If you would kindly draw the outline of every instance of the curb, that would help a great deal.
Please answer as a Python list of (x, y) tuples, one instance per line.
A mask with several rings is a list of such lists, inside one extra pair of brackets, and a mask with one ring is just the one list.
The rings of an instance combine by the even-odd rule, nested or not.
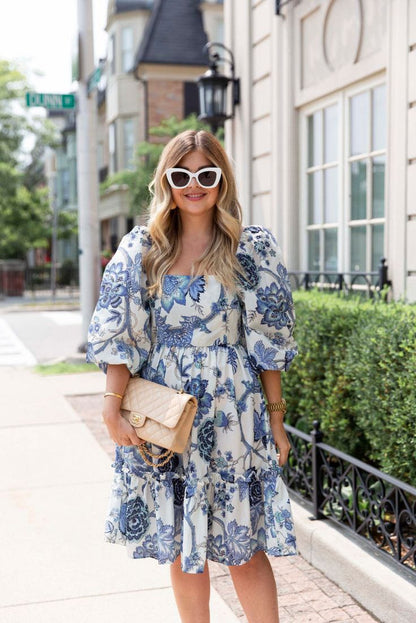
[(310, 513), (297, 503), (291, 500), (294, 513), (298, 547), (303, 558), (349, 594), (359, 603), (383, 623), (402, 623), (406, 621), (416, 621), (416, 586), (391, 569), (344, 535), (325, 520), (311, 520)]

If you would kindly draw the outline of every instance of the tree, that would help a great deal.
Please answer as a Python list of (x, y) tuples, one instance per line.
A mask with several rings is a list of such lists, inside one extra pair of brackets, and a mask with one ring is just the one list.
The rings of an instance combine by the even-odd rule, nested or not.
[(6, 163), (0, 162), (0, 186), (3, 190), (0, 194), (0, 230), (3, 234), (0, 238), (0, 258), (7, 259), (24, 259), (28, 250), (33, 247), (47, 247), (50, 234), (51, 212), (48, 200), (48, 192), (46, 188), (36, 188), (31, 191), (26, 188), (22, 183), (23, 174)]
[[(27, 251), (34, 247), (46, 247), (49, 243), (52, 216), (48, 198), (48, 190), (44, 187), (43, 166), (42, 162), (45, 145), (52, 141), (51, 127), (43, 119), (28, 121), (19, 107), (21, 100), (28, 85), (25, 77), (12, 63), (0, 59), (0, 230), (2, 234), (0, 241), (0, 259), (25, 259)], [(33, 136), (34, 146), (27, 162), (23, 162), (23, 140), (30, 132)]]
[[(131, 214), (136, 215), (141, 214), (146, 211), (150, 203), (151, 197), (148, 187), (151, 181), (162, 151), (166, 142), (180, 133), (186, 130), (209, 130), (208, 126), (199, 121), (194, 113), (183, 120), (178, 120), (175, 116), (165, 120), (158, 126), (154, 127), (149, 130), (150, 135), (158, 138), (161, 141), (156, 143), (147, 141), (142, 142), (138, 145), (134, 163), (136, 167), (132, 170), (124, 170), (108, 177), (100, 188), (102, 193), (111, 186), (118, 185), (125, 185), (129, 188), (130, 196)], [(221, 129), (218, 136), (222, 138)]]
[(0, 59), (0, 162), (16, 166), (18, 161), (17, 155), (22, 143), (26, 126), (26, 121), (22, 115), (17, 112), (16, 108), (16, 104), (23, 95), (26, 84), (25, 77), (12, 64), (7, 61)]

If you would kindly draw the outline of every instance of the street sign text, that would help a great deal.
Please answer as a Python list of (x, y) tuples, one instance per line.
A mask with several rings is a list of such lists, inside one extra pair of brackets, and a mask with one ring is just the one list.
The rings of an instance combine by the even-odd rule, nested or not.
[(55, 110), (70, 109), (75, 108), (75, 94), (58, 94), (44, 93), (26, 92), (26, 103), (28, 107), (42, 107)]

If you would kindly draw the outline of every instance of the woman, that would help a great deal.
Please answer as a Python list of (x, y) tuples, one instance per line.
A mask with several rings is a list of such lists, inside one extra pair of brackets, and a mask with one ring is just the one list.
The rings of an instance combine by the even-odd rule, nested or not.
[[(107, 372), (103, 417), (111, 437), (116, 443), (115, 478), (106, 532), (108, 541), (126, 544), (133, 558), (154, 557), (161, 563), (171, 563), (172, 584), (182, 623), (207, 623), (209, 619), (209, 575), (207, 558), (227, 565), (249, 623), (276, 623), (278, 619), (277, 593), (273, 574), (266, 553), (277, 556), (296, 554), (289, 500), (280, 472), (290, 448), (283, 424), (285, 408), (281, 387), (280, 371), (288, 368), (297, 351), (292, 336), (294, 320), (293, 306), (286, 272), (273, 236), (261, 227), (243, 227), (233, 174), (226, 154), (217, 139), (205, 131), (187, 131), (172, 139), (163, 151), (151, 187), (153, 196), (148, 227), (137, 227), (124, 237), (104, 276), (99, 300), (90, 325), (88, 361), (94, 361)], [(191, 393), (198, 398), (198, 410), (186, 450), (163, 465), (150, 467), (142, 459), (137, 447), (142, 441), (120, 413), (120, 403), (130, 376), (140, 374), (143, 378)]]

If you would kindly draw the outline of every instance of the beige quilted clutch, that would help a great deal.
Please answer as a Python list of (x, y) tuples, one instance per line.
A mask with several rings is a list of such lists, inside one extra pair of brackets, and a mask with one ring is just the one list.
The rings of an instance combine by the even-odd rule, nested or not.
[(126, 418), (135, 429), (138, 437), (156, 445), (174, 452), (180, 453), (184, 450), (188, 440), (198, 405), (196, 398), (183, 392), (137, 377), (132, 377), (127, 386), (121, 406), (121, 415)]

